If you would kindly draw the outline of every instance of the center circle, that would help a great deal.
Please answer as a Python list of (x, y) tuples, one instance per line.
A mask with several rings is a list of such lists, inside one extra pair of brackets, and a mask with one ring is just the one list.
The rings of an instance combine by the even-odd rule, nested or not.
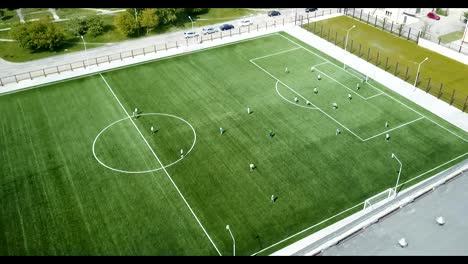
[(143, 114), (139, 114), (139, 119), (143, 116), (149, 116), (153, 115), (164, 116), (174, 118), (179, 120), (183, 122), (191, 128), (193, 135), (193, 141), (191, 146), (187, 152), (182, 156), (178, 159), (168, 164), (161, 167), (147, 170), (126, 170), (112, 167), (108, 165), (100, 159), (96, 153), (95, 149), (96, 143), (103, 134), (109, 129), (113, 126), (119, 123), (127, 120), (131, 120), (132, 117), (126, 117), (116, 121), (112, 123), (99, 132), (94, 141), (92, 146), (92, 150), (94, 158), (98, 161), (98, 163), (107, 168), (111, 170), (123, 173), (136, 174), (141, 173), (145, 173), (157, 171), (171, 166), (179, 162), (187, 156), (191, 152), (195, 145), (196, 141), (196, 133), (194, 128), (189, 122), (182, 118), (174, 115), (162, 113), (147, 113)]

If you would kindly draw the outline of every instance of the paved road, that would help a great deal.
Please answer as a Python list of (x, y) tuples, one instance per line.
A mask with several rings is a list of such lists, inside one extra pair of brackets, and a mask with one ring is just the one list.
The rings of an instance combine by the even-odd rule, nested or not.
[(427, 17), (428, 16), (421, 17), (419, 22), (409, 25), (413, 28), (418, 28), (416, 29), (421, 30), (424, 24), (424, 23), (428, 23), (430, 28), (429, 27), (428, 33), (435, 37), (437, 37), (456, 31), (463, 31), (465, 24), (460, 18), (463, 14), (463, 12), (467, 12), (468, 8), (449, 8), (449, 13), (447, 17), (443, 16), (440, 16), (440, 20), (434, 20)]
[[(134, 49), (139, 49), (157, 44), (162, 45), (167, 42), (173, 43), (177, 42), (185, 45), (186, 41), (183, 35), (183, 31), (179, 31), (148, 37), (110, 44), (100, 47), (89, 49), (86, 51), (80, 51), (31, 61), (27, 62), (19, 63), (8, 62), (4, 60), (0, 59), (0, 77), (13, 76), (11, 75), (37, 70), (44, 68), (81, 61), (85, 58), (92, 58), (104, 56)], [(289, 19), (297, 13), (299, 15), (306, 15), (304, 8), (294, 8), (292, 9), (281, 9), (282, 16), (273, 17), (268, 17), (266, 13), (261, 14), (253, 17), (254, 25), (250, 28), (256, 28), (257, 24), (264, 27), (266, 22), (270, 23), (275, 19), (280, 23), (284, 17)], [(233, 30), (238, 30), (237, 25), (238, 19), (222, 23), (231, 23), (237, 27)], [(319, 9), (317, 12), (321, 13), (324, 10), (328, 13), (329, 9)], [(200, 33), (201, 29), (202, 28), (198, 27), (193, 29)], [(188, 41), (196, 41), (194, 38)], [(215, 26), (220, 26), (218, 22)]]

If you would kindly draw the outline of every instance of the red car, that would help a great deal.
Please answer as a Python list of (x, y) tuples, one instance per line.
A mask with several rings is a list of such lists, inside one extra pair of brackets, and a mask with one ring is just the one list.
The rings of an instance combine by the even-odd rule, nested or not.
[(427, 15), (427, 17), (435, 20), (440, 20), (440, 16), (439, 16), (433, 12), (429, 12)]

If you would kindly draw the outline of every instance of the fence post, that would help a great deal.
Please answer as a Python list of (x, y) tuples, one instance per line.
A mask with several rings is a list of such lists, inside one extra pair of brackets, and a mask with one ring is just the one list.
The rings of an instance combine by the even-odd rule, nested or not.
[(123, 60), (122, 57), (122, 53), (120, 51), (119, 54), (121, 61)]
[(367, 61), (369, 61), (370, 50), (370, 46), (368, 49), (367, 57)]
[(385, 30), (385, 26), (384, 28), (385, 25), (385, 21), (386, 22), (384, 17), (383, 22), (383, 24), (382, 29)]
[(314, 26), (313, 33), (316, 34), (316, 22), (314, 22)]
[(167, 43), (165, 43), (165, 49), (167, 52)]
[(464, 104), (463, 111), (464, 112), (466, 110), (468, 101), (468, 96), (467, 96)]
[(439, 100), (442, 94), (442, 91), (443, 83), (441, 83), (439, 90), (438, 96), (437, 94), (437, 96)]
[(0, 85), (3, 86), (4, 86), (1, 78), (0, 79)]
[(376, 66), (380, 65), (379, 64), (379, 50), (377, 53), (376, 62)]
[(353, 17), (355, 17), (355, 8), (353, 8)]
[(71, 62), (70, 67), (71, 71), (73, 71), (72, 63)]
[(108, 61), (108, 63), (112, 62), (110, 60), (110, 55), (107, 55)]
[(430, 84), (431, 78), (429, 77), (426, 90), (426, 93), (429, 92), (430, 88)]
[(399, 62), (397, 61), (394, 74), (396, 76), (398, 73), (398, 68)]
[(329, 28), (327, 37), (328, 39), (329, 42), (330, 40), (330, 32), (331, 28)]
[(460, 53), (462, 48), (462, 46), (461, 44), (458, 52)]
[(407, 39), (408, 40), (409, 40), (411, 29), (410, 27), (409, 29)]
[(421, 35), (422, 31), (418, 31), (417, 37), (417, 41), (415, 42), (419, 43), (419, 39)]
[(365, 23), (369, 24), (370, 13), (368, 13), (367, 20), (367, 22)]
[(455, 88), (454, 90), (453, 88), (452, 97), (451, 95), (450, 105), (452, 105), (454, 101)]
[(60, 71), (57, 65), (56, 68), (59, 75), (60, 73)]
[(393, 27), (394, 23), (392, 19), (391, 29), (391, 33), (393, 33)]
[(28, 72), (31, 80), (33, 79), (31, 73), (32, 72)]
[(401, 23), (400, 26), (398, 36), (401, 37), (401, 33), (403, 25)]
[(409, 80), (408, 79), (408, 76), (409, 66), (406, 67), (405, 81)]
[(357, 57), (361, 57), (361, 42), (359, 45), (359, 49), (358, 54), (359, 56)]
[(359, 20), (362, 21), (362, 10), (361, 8), (360, 16)]
[[(342, 42), (344, 48), (345, 45), (345, 36), (343, 36), (343, 41)], [(352, 46), (351, 45), (351, 47), (352, 47)], [(352, 53), (352, 52), (351, 51), (351, 53)]]
[(375, 20), (374, 25), (376, 28), (377, 16), (375, 16)]
[(15, 76), (15, 80), (18, 84), (18, 80), (16, 75), (14, 75)]
[(322, 33), (323, 31), (323, 23), (321, 26), (320, 37), (323, 37)]
[(335, 39), (335, 46), (337, 42), (337, 32), (336, 30)]
[(389, 58), (388, 55), (386, 59), (385, 70), (388, 70), (388, 62)]
[(132, 58), (134, 58), (134, 56), (133, 49), (131, 50)]
[[(47, 77), (46, 72), (45, 74), (45, 69), (42, 69), (43, 71), (44, 76)], [(84, 61), (83, 62), (84, 64)]]

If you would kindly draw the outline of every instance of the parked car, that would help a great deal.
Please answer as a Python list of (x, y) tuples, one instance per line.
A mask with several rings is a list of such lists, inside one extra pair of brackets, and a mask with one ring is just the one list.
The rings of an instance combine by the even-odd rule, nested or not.
[(317, 10), (319, 9), (317, 8), (305, 8), (305, 12), (307, 13), (316, 11)]
[(209, 27), (207, 28), (203, 28), (202, 31), (204, 35), (209, 34), (215, 33), (218, 32), (218, 29), (213, 27)]
[(464, 23), (468, 23), (468, 18), (465, 18), (464, 21)]
[(429, 12), (427, 15), (427, 17), (435, 20), (440, 20), (440, 16), (439, 16), (433, 12)]
[(269, 17), (278, 16), (282, 14), (278, 11), (274, 10), (273, 11), (269, 11), (268, 14)]
[(234, 28), (234, 26), (230, 24), (224, 24), (220, 26), (220, 30), (222, 31), (229, 30)]
[(249, 26), (253, 24), (253, 21), (250, 19), (244, 19), (240, 21), (238, 25), (240, 27)]
[(186, 31), (188, 32), (184, 32), (184, 34), (185, 38), (189, 38), (198, 37), (199, 35), (197, 32), (193, 31)]

